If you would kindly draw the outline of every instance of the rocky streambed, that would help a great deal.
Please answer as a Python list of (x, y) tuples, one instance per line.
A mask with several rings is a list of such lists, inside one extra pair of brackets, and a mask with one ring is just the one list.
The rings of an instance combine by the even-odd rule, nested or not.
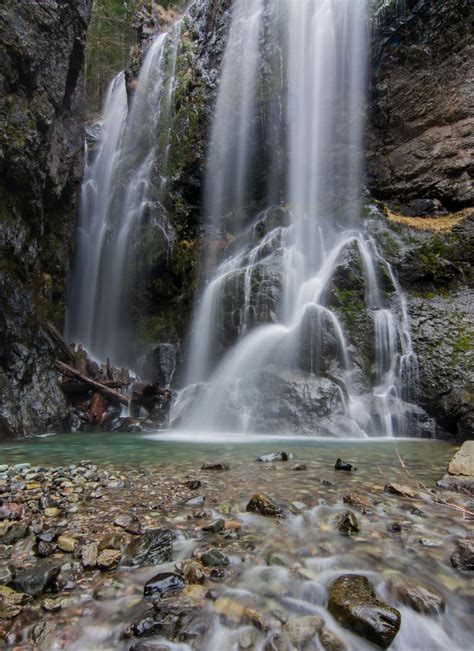
[[(183, 649), (328, 650), (389, 648), (397, 650), (473, 648), (471, 634), (474, 556), (470, 487), (451, 492), (437, 487), (454, 447), (430, 442), (348, 444), (294, 443), (282, 453), (273, 444), (186, 446), (139, 438), (110, 462), (84, 459), (69, 463), (70, 457), (79, 454), (74, 445), (58, 465), (53, 463), (52, 448), (12, 446), (0, 465), (0, 636), (5, 649), (122, 649), (147, 650)], [(84, 439), (83, 451), (94, 452), (93, 440)], [(140, 447), (141, 461), (130, 453)], [(116, 439), (108, 438), (111, 451)], [(17, 461), (21, 453), (30, 460)]]

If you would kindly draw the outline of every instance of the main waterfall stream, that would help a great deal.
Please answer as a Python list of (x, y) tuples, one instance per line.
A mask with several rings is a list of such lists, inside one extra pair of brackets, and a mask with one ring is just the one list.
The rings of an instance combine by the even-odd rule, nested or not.
[[(210, 239), (208, 279), (197, 307), (191, 339), (186, 388), (180, 395), (173, 414), (175, 424), (191, 430), (289, 432), (338, 436), (398, 435), (411, 431), (405, 417), (416, 386), (416, 362), (403, 295), (393, 274), (364, 223), (362, 194), (364, 113), (366, 100), (367, 40), (366, 1), (331, 0), (265, 3), (261, 0), (237, 0), (234, 7), (211, 132), (204, 211)], [(212, 253), (216, 240), (227, 241), (223, 259), (213, 264)], [(365, 316), (355, 324), (357, 310)]]

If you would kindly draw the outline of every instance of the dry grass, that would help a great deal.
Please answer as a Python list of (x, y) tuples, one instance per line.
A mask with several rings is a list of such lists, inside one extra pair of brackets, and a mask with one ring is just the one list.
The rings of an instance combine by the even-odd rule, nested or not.
[(456, 226), (473, 214), (473, 209), (469, 208), (453, 213), (436, 217), (415, 217), (405, 216), (395, 213), (388, 208), (386, 209), (388, 220), (405, 225), (418, 230), (426, 231), (449, 232)]

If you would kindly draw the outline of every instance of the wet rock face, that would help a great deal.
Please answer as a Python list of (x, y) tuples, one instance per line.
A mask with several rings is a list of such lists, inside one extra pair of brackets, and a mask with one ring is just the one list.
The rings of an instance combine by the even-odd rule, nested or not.
[(5, 0), (0, 9), (0, 53), (2, 61), (2, 78), (0, 82), (0, 255), (2, 262), (0, 273), (0, 301), (3, 307), (0, 317), (0, 437), (25, 435), (64, 427), (66, 408), (50, 368), (54, 353), (49, 340), (39, 324), (46, 319), (60, 323), (77, 192), (82, 172), (82, 126), (80, 116), (85, 39), (92, 1), (33, 3), (26, 0)]
[(386, 650), (397, 634), (400, 627), (401, 619), (399, 611), (386, 604), (378, 598), (373, 587), (367, 578), (361, 575), (342, 575), (330, 586), (328, 609), (340, 625), (362, 636), (381, 648)]
[[(474, 221), (473, 210), (464, 211), (464, 218), (449, 231), (419, 230), (424, 227), (424, 218), (418, 218), (418, 228), (402, 225), (386, 219), (378, 210), (370, 213), (377, 218), (370, 223), (370, 228), (386, 258), (390, 263), (399, 280), (406, 297), (413, 347), (417, 356), (418, 372), (411, 378), (412, 398), (430, 417), (436, 420), (434, 431), (437, 437), (463, 439), (472, 438), (474, 430), (474, 415), (472, 393), (472, 359), (470, 353), (472, 346), (472, 272)], [(426, 435), (429, 435), (430, 424), (426, 420)]]
[(373, 192), (379, 198), (396, 200), (403, 204), (422, 199), (439, 200), (445, 208), (468, 205), (474, 198), (473, 186), (470, 180), (470, 152), (473, 146), (473, 114), (469, 88), (469, 71), (472, 60), (472, 41), (469, 36), (473, 10), (470, 0), (452, 0), (436, 3), (425, 0), (409, 0), (402, 11), (398, 4), (383, 14), (381, 28), (375, 35), (372, 50), (372, 87), (371, 91), (368, 158), (369, 183)]
[(301, 372), (279, 371), (271, 368), (249, 374), (245, 383), (232, 384), (222, 414), (227, 423), (234, 423), (237, 430), (241, 425), (241, 415), (244, 407), (251, 410), (251, 420), (255, 431), (266, 432), (277, 431), (284, 428), (288, 432), (311, 434), (331, 435), (337, 431), (343, 416), (343, 407), (340, 388), (332, 380)]
[(473, 297), (471, 290), (461, 288), (449, 292), (431, 295), (427, 297), (413, 296), (409, 297), (409, 307), (412, 323), (413, 343), (418, 356), (419, 366), (419, 392), (418, 401), (429, 414), (436, 417), (440, 433), (444, 430), (460, 438), (468, 438), (474, 436), (474, 411), (472, 405), (472, 392), (470, 376), (472, 363), (469, 352), (472, 337), (469, 312)]

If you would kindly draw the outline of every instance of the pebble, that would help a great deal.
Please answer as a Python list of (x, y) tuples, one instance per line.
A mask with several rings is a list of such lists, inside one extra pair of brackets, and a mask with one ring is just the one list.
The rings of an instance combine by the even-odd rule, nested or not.
[(94, 569), (97, 565), (99, 549), (97, 543), (91, 543), (82, 546), (82, 564), (85, 570), (89, 570)]
[(282, 509), (268, 496), (262, 493), (255, 493), (246, 506), (246, 511), (256, 513), (268, 517), (284, 518), (287, 516)]
[(121, 551), (109, 549), (105, 549), (98, 554), (97, 565), (100, 569), (105, 570), (111, 570), (117, 567), (121, 557)]
[(226, 566), (229, 564), (229, 560), (227, 556), (217, 548), (215, 548), (210, 550), (203, 553), (201, 557), (201, 560), (204, 565), (208, 567), (215, 567)]
[(194, 507), (203, 506), (205, 502), (205, 496), (198, 496), (198, 497), (190, 499), (185, 502), (185, 506), (192, 507)]
[(60, 535), (57, 540), (57, 544), (60, 549), (65, 552), (73, 552), (77, 545), (77, 540), (71, 536), (65, 535)]
[(230, 469), (230, 465), (226, 463), (204, 463), (201, 468), (201, 470), (208, 471), (213, 471), (220, 472), (229, 471)]
[(360, 524), (357, 518), (353, 512), (347, 511), (342, 517), (339, 521), (338, 528), (339, 532), (345, 535), (351, 535), (360, 532), (361, 528)]
[(118, 526), (122, 528), (129, 533), (136, 534), (141, 533), (142, 529), (140, 521), (137, 516), (130, 514), (123, 514), (114, 519), (114, 525)]
[(202, 531), (212, 533), (217, 533), (223, 530), (224, 530), (226, 522), (222, 519), (217, 519), (209, 524), (202, 527)]
[(48, 507), (44, 509), (44, 513), (46, 517), (51, 518), (58, 517), (60, 514), (60, 509), (56, 507)]
[(170, 592), (183, 589), (186, 585), (186, 580), (180, 575), (173, 573), (159, 573), (147, 582), (144, 587), (144, 597), (153, 597), (160, 598)]
[(418, 498), (419, 496), (417, 492), (408, 486), (395, 483), (389, 483), (384, 486), (384, 491), (388, 493), (403, 497), (406, 497), (412, 499)]

